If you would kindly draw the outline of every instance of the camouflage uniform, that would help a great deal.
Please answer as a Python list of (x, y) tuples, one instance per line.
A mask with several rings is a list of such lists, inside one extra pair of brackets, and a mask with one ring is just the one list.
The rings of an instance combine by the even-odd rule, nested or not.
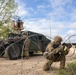
[(25, 57), (26, 55), (29, 60), (29, 54), (30, 42), (30, 38), (29, 40), (27, 32), (23, 32), (22, 35), (24, 39), (24, 45)]
[(60, 68), (63, 69), (65, 68), (65, 55), (68, 54), (69, 51), (68, 48), (65, 50), (64, 51), (64, 47), (65, 46), (61, 45), (62, 38), (59, 36), (55, 36), (54, 39), (54, 41), (49, 43), (46, 48), (46, 52), (45, 50), (44, 55), (46, 58), (47, 59), (45, 65), (44, 63), (43, 69), (44, 71), (48, 71), (50, 68), (50, 67), (54, 61), (55, 62), (60, 61)]

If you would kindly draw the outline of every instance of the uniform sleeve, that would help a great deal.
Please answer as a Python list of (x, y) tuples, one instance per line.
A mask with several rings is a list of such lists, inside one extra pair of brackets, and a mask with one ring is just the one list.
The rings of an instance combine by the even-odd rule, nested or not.
[(57, 54), (59, 52), (64, 50), (64, 46), (60, 45), (59, 47), (55, 48), (52, 52), (53, 54)]

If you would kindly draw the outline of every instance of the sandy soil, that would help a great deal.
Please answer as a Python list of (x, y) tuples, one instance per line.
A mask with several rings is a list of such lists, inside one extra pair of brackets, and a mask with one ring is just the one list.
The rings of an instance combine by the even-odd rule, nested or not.
[[(46, 60), (45, 59), (42, 55), (40, 55), (36, 54), (36, 55), (30, 57), (30, 59), (22, 58), (23, 59), (13, 60), (8, 60), (8, 59), (4, 57), (5, 58), (0, 58), (0, 75), (57, 75), (57, 73), (59, 69), (59, 62), (56, 62), (52, 64), (52, 66), (51, 70), (46, 72), (42, 70), (42, 67)], [(74, 54), (73, 55), (74, 50), (73, 47), (67, 56), (67, 60), (66, 64), (74, 60), (75, 62), (76, 60), (76, 53)]]

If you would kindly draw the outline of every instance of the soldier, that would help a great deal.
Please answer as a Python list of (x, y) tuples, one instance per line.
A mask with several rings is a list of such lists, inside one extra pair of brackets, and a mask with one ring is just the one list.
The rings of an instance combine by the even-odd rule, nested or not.
[(63, 69), (65, 68), (65, 55), (67, 55), (69, 51), (69, 50), (71, 47), (71, 45), (67, 46), (65, 50), (65, 46), (61, 44), (62, 40), (63, 39), (59, 36), (55, 36), (54, 39), (54, 41), (49, 43), (46, 48), (46, 52), (45, 50), (44, 55), (45, 56), (47, 60), (43, 67), (43, 70), (46, 71), (50, 70), (50, 67), (54, 61), (55, 62), (60, 61), (60, 68)]
[(23, 32), (22, 35), (23, 40), (24, 38), (24, 50), (26, 55), (24, 55), (28, 57), (26, 58), (29, 59), (29, 54), (30, 42), (30, 38), (29, 40), (27, 32)]

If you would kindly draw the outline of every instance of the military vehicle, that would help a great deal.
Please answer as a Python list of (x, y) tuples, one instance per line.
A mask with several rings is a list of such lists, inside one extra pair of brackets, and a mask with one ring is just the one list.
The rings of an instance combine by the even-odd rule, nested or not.
[[(18, 21), (15, 23), (16, 22), (12, 21), (12, 29), (18, 33), (12, 32), (8, 34), (8, 38), (2, 39), (0, 41), (0, 57), (1, 57), (5, 54), (8, 59), (12, 60), (20, 58), (22, 55), (23, 57), (24, 49), (24, 39), (22, 39), (22, 33), (25, 32), (26, 32), (26, 31), (20, 31), (23, 30), (23, 23), (19, 18)], [(51, 42), (51, 40), (50, 40), (45, 36), (42, 34), (37, 33), (30, 31), (28, 31), (27, 32), (28, 37), (30, 40), (31, 41), (30, 46), (29, 53), (32, 54), (35, 52), (39, 51), (44, 52), (46, 47), (49, 42)], [(75, 44), (76, 46), (76, 43)]]
[[(21, 35), (23, 31), (18, 34), (12, 33), (9, 34), (7, 39), (0, 40), (0, 56), (1, 58), (4, 54), (8, 57), (7, 58), (11, 60), (20, 58), (22, 54), (23, 51), (24, 53), (24, 46), (23, 41), (25, 40), (21, 39), (22, 36)], [(35, 52), (39, 51), (44, 52), (47, 45), (47, 44), (51, 41), (42, 34), (36, 33), (31, 31), (27, 31), (28, 37), (30, 40), (31, 41), (29, 53), (32, 54)]]
[[(24, 52), (24, 40), (28, 39), (27, 38), (25, 39), (22, 38), (22, 33), (25, 32), (26, 32), (26, 31), (20, 31), (24, 29), (23, 27), (23, 23), (18, 17), (18, 20), (16, 21), (13, 20), (12, 23), (12, 27), (11, 28), (16, 32), (12, 32), (8, 34), (8, 38), (7, 38), (0, 40), (0, 56), (1, 58), (4, 54), (8, 57), (7, 58), (11, 60), (20, 58), (23, 54)], [(28, 37), (30, 40), (31, 41), (30, 46), (29, 53), (32, 54), (35, 52), (39, 51), (40, 50), (42, 52), (44, 52), (47, 44), (51, 41), (42, 34), (37, 33), (30, 31), (28, 31), (27, 32)]]

